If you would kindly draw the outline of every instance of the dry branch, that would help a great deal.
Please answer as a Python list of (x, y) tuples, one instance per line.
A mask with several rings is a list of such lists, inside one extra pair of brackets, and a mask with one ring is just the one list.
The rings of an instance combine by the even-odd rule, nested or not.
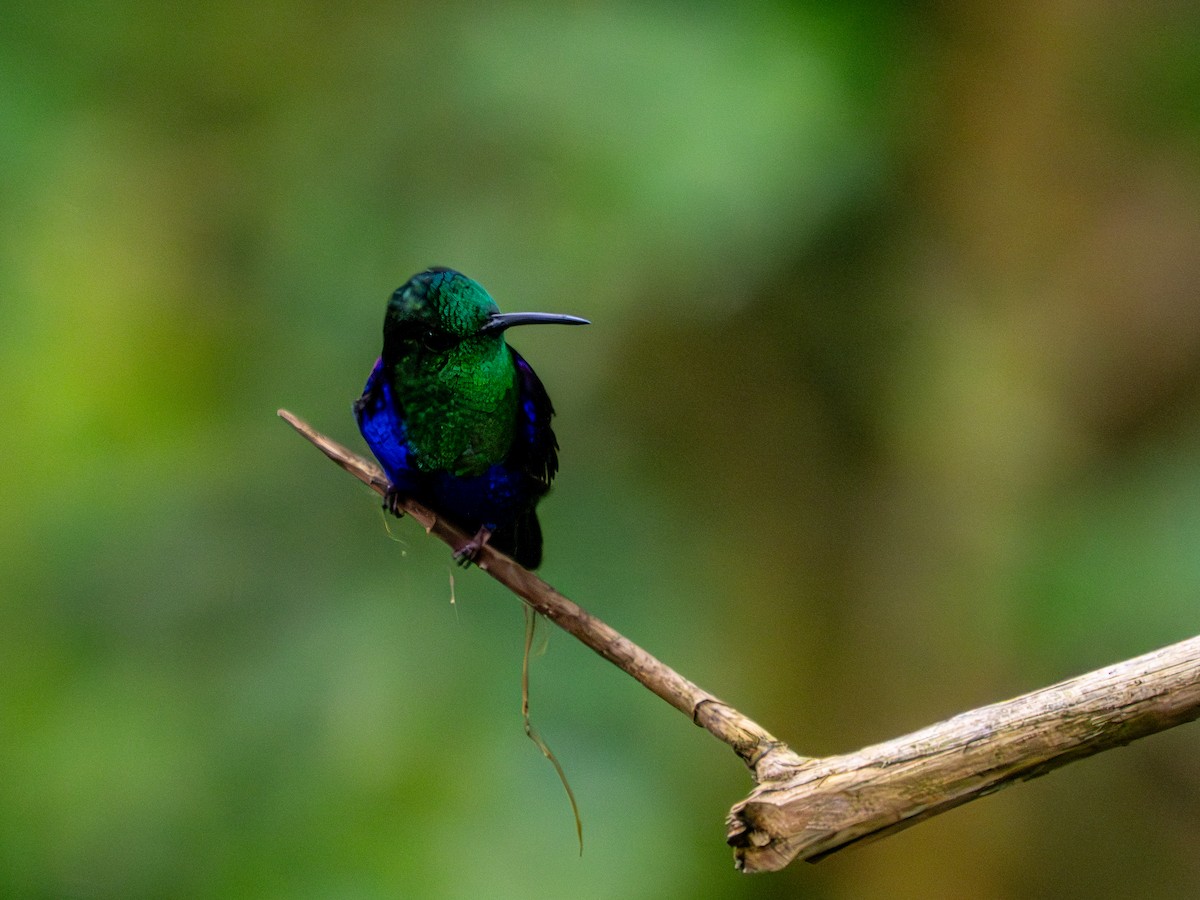
[[(477, 565), (530, 605), (731, 747), (751, 770), (758, 787), (728, 815), (728, 836), (738, 867), (749, 872), (778, 870), (797, 858), (814, 861), (853, 844), (876, 839), (1021, 780), (1030, 779), (1065, 764), (1200, 717), (1200, 636), (999, 704), (976, 709), (917, 732), (849, 754), (819, 758), (801, 757), (752, 720), (687, 680), (504, 555), (484, 545)], [(336, 463), (382, 495), (389, 483), (376, 465), (341, 446), (282, 409), (278, 414)], [(406, 501), (402, 508), (427, 530), (457, 550), (469, 537), (416, 502)]]
[(806, 760), (789, 778), (757, 787), (748, 799), (735, 806), (729, 817), (729, 840), (737, 849), (739, 865), (747, 871), (776, 870), (796, 858), (815, 860), (857, 842), (876, 839), (1021, 780), (1031, 779), (1068, 763), (1200, 717), (1200, 638), (1194, 638), (1001, 703), (972, 710), (917, 732), (849, 754)]
[[(611, 662), (729, 746), (744, 760), (760, 784), (769, 780), (781, 770), (803, 762), (763, 728), (711, 694), (703, 690), (556, 591), (553, 587), (486, 543), (475, 561), (479, 568), (510, 589), (533, 608)], [(338, 444), (286, 410), (279, 410), (279, 415), (332, 460), (381, 495), (387, 493), (388, 481), (378, 466)], [(422, 527), (457, 551), (469, 541), (466, 534), (417, 502), (405, 498), (402, 507)]]

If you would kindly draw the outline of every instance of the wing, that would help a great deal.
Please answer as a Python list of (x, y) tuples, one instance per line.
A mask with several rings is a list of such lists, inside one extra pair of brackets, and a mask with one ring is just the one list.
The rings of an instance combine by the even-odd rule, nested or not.
[(354, 404), (355, 416), (364, 439), (394, 486), (402, 490), (410, 490), (416, 474), (412, 466), (406, 438), (406, 427), (399, 407), (394, 401), (393, 388), (384, 373), (382, 359), (376, 362), (365, 386), (363, 394)]
[(511, 453), (511, 461), (542, 487), (543, 493), (547, 490), (558, 469), (557, 442), (550, 423), (554, 410), (544, 387), (532, 368), (517, 351), (509, 347), (517, 371), (520, 407), (518, 413), (518, 431)]

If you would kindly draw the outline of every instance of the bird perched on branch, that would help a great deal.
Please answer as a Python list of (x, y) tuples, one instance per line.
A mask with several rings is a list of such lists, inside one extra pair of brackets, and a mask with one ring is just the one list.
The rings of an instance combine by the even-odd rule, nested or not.
[(504, 332), (512, 326), (536, 324), (590, 324), (580, 317), (543, 313), (503, 313), (481, 284), (448, 268), (431, 268), (414, 276), (391, 296), (385, 315), (383, 349), (354, 408), (361, 433), (392, 483), (383, 506), (398, 516), (405, 496), (417, 500), (475, 537), (455, 555), (463, 565), (473, 561), (485, 542), (532, 570), (542, 558), (542, 536), (535, 509), (558, 469), (557, 442), (549, 421), (555, 412), (543, 385), (529, 364), (505, 342)]

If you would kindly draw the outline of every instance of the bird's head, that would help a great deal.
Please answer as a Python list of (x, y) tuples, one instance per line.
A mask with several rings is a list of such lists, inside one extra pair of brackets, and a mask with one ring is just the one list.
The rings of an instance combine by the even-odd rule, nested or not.
[(394, 292), (389, 302), (385, 319), (383, 356), (386, 363), (394, 364), (403, 360), (415, 368), (441, 368), (450, 357), (464, 358), (472, 354), (492, 354), (503, 344), (503, 331), (515, 325), (534, 324), (589, 324), (587, 320), (572, 316), (542, 313), (500, 313), (497, 304), (478, 282), (452, 269), (435, 267), (415, 275)]

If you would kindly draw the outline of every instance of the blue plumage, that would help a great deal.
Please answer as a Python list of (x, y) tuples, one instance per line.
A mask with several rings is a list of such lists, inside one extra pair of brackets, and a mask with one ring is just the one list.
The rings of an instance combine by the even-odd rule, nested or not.
[[(385, 323), (384, 353), (375, 365), (354, 408), (360, 431), (393, 485), (389, 495), (408, 496), (531, 569), (542, 562), (542, 536), (535, 509), (558, 470), (557, 442), (550, 423), (554, 410), (543, 385), (529, 364), (503, 340), (502, 331), (511, 325), (544, 323), (585, 324), (573, 317), (526, 313), (500, 314), (491, 299), (476, 282), (450, 270), (438, 269), (419, 274), (394, 294)], [(462, 557), (470, 561), (478, 546), (467, 548)]]

